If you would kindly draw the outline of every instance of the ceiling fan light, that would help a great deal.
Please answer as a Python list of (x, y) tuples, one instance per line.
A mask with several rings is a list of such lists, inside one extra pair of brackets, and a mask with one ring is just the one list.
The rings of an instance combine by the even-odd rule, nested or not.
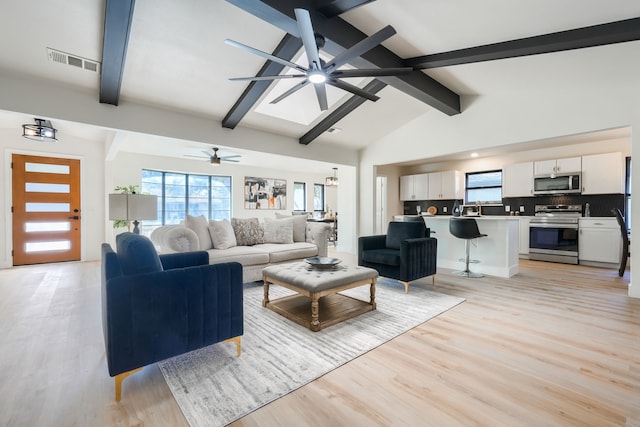
[(28, 139), (39, 141), (50, 142), (57, 142), (56, 134), (57, 130), (53, 128), (49, 120), (34, 118), (36, 124), (22, 124), (23, 132), (22, 136)]
[(308, 74), (308, 77), (309, 81), (315, 84), (325, 83), (327, 79), (327, 77), (325, 73), (320, 71), (315, 71), (317, 72), (312, 72)]
[(212, 157), (210, 161), (210, 164), (213, 166), (219, 166), (221, 163), (221, 161), (219, 157)]

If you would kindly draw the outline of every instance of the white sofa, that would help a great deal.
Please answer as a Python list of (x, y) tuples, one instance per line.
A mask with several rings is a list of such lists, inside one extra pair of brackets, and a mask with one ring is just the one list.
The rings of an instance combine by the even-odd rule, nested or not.
[(301, 228), (298, 228), (298, 239), (290, 243), (262, 243), (251, 245), (235, 245), (222, 249), (217, 248), (209, 241), (203, 245), (200, 240), (207, 240), (205, 231), (196, 227), (190, 227), (186, 224), (162, 226), (154, 230), (150, 237), (159, 253), (187, 252), (197, 250), (206, 250), (209, 255), (209, 263), (213, 264), (234, 261), (239, 262), (243, 268), (243, 283), (262, 280), (262, 269), (269, 265), (302, 260), (309, 257), (318, 256), (327, 256), (328, 244), (331, 228), (327, 223), (304, 222), (304, 242), (300, 236)]

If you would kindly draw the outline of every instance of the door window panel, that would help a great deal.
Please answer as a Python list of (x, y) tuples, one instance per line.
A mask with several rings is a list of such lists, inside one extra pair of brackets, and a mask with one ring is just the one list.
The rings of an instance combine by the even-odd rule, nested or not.
[(25, 192), (35, 192), (58, 193), (69, 193), (70, 189), (70, 184), (56, 184), (40, 183), (36, 183), (27, 182), (25, 185)]
[(68, 165), (47, 164), (43, 163), (39, 163), (25, 162), (25, 171), (28, 172), (53, 173), (54, 174), (64, 174), (68, 175), (70, 173), (70, 169)]
[(45, 232), (68, 231), (72, 228), (70, 222), (26, 222), (25, 225), (25, 232)]
[(70, 212), (70, 203), (43, 203), (29, 202), (25, 204), (26, 212)]

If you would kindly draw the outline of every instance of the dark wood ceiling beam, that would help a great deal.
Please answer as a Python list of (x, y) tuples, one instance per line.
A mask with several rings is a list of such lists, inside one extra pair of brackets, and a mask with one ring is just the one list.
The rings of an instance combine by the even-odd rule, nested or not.
[[(263, 95), (272, 83), (272, 81), (252, 81), (250, 83), (222, 121), (222, 126), (231, 129), (235, 128), (245, 115), (250, 111), (253, 106)], [(302, 40), (287, 33), (272, 54), (290, 61), (302, 47)], [(280, 74), (286, 66), (270, 61), (266, 61), (262, 68), (258, 71), (257, 76), (272, 75)]]
[(368, 3), (375, 1), (376, 0), (324, 0), (316, 3), (316, 10), (324, 15), (325, 17), (330, 18), (341, 14)]
[[(302, 144), (307, 145), (317, 138), (323, 133), (328, 130), (367, 100), (359, 96), (354, 95), (334, 110), (324, 119), (299, 139), (299, 143)], [(383, 82), (375, 79), (363, 88), (367, 92), (374, 94), (378, 92), (388, 85)]]
[(104, 31), (101, 69), (99, 102), (108, 104), (118, 105), (123, 74), (129, 37), (134, 12), (135, 0), (107, 0), (105, 7)]
[(640, 40), (640, 17), (625, 20), (564, 31), (514, 40), (428, 55), (406, 59), (405, 65), (420, 69), (426, 69), (525, 56), (556, 52)]
[[(347, 22), (338, 17), (328, 18), (313, 8), (313, 2), (300, 0), (227, 0), (227, 1), (291, 34), (297, 35), (297, 24), (295, 20), (294, 9), (299, 7), (309, 10), (315, 31), (326, 37), (326, 43), (323, 50), (334, 56), (368, 36)], [(378, 78), (383, 82), (449, 115), (454, 115), (460, 113), (460, 96), (422, 72), (415, 72), (408, 75), (393, 77)], [(402, 66), (404, 60), (382, 46), (378, 46), (349, 63), (357, 68), (382, 68)]]

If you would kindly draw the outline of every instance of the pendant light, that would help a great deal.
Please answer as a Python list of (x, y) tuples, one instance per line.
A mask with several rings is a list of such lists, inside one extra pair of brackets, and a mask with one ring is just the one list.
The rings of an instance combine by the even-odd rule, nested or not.
[(336, 175), (337, 168), (335, 166), (333, 169), (333, 176), (327, 177), (326, 176), (325, 185), (327, 187), (337, 187), (338, 185), (338, 179)]

